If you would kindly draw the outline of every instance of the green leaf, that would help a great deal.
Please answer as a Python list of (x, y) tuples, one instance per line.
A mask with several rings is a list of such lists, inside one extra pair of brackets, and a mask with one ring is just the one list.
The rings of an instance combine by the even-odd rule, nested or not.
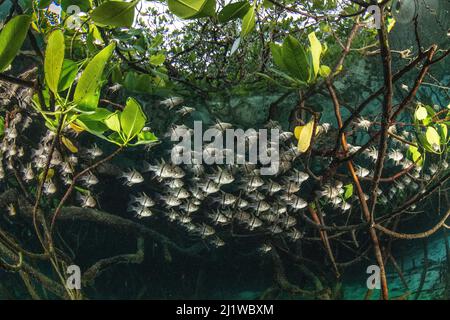
[(241, 38), (243, 38), (247, 35), (254, 29), (255, 25), (255, 7), (253, 6), (249, 8), (247, 12), (244, 16), (242, 21), (241, 34)]
[(52, 2), (54, 0), (40, 0), (38, 5), (38, 9), (44, 9), (48, 7)]
[(94, 9), (91, 14), (92, 19), (97, 25), (104, 26), (122, 27), (129, 28), (131, 27), (134, 21), (135, 7), (138, 1), (127, 2), (115, 0), (104, 2), (99, 6)]
[(408, 149), (408, 153), (413, 162), (420, 166), (421, 165), (423, 164), (423, 158), (417, 147), (410, 145)]
[(122, 146), (126, 144), (126, 143), (119, 134), (118, 132), (114, 132), (108, 136), (107, 139), (109, 141), (118, 145)]
[(344, 186), (345, 191), (344, 194), (344, 199), (346, 200), (350, 198), (353, 194), (353, 184), (348, 184)]
[(97, 54), (89, 63), (81, 75), (74, 93), (74, 102), (82, 103), (84, 99), (89, 99), (97, 93), (100, 86), (100, 82), (105, 66), (111, 55), (115, 47), (115, 43), (111, 43)]
[[(208, 0), (168, 0), (169, 10), (174, 14), (179, 17), (183, 19), (189, 19), (194, 17), (200, 13), (204, 7)], [(215, 1), (214, 4), (215, 6)]]
[(89, 0), (61, 0), (61, 6), (64, 12), (65, 11), (66, 12), (69, 7), (73, 5), (79, 7), (79, 9), (83, 12), (88, 12), (91, 8), (91, 1)]
[(430, 144), (434, 151), (439, 151), (440, 149), (440, 136), (436, 129), (433, 127), (428, 127), (425, 135), (426, 137), (427, 142)]
[(2, 116), (0, 116), (0, 137), (4, 135), (5, 123), (4, 117)]
[(89, 114), (85, 114), (78, 116), (78, 119), (82, 121), (102, 121), (104, 120), (113, 114), (112, 112), (105, 108), (96, 108), (94, 112)]
[(61, 30), (56, 30), (50, 34), (47, 45), (45, 53), (44, 69), (45, 79), (48, 86), (51, 91), (56, 94), (58, 93), (58, 86), (64, 59), (65, 48), (64, 35)]
[(287, 68), (284, 63), (282, 54), (283, 54), (282, 50), (282, 46), (279, 45), (275, 43), (270, 43), (269, 45), (270, 47), (274, 63), (277, 66), (282, 70), (286, 72)]
[(427, 109), (424, 107), (420, 105), (419, 105), (416, 110), (414, 115), (417, 120), (421, 121), (427, 118), (428, 114)]
[(81, 119), (81, 117), (79, 117), (76, 121), (77, 124), (85, 130), (93, 134), (102, 138), (104, 138), (103, 133), (108, 130), (108, 128), (102, 121), (98, 121), (86, 119)]
[(111, 130), (116, 132), (120, 132), (121, 131), (121, 127), (119, 115), (117, 112), (112, 114), (104, 120), (105, 123), (107, 127)]
[(126, 105), (124, 109), (120, 115), (120, 123), (122, 132), (128, 141), (132, 140), (142, 129), (144, 126), (146, 121), (146, 117), (142, 110), (140, 105), (135, 99), (130, 97), (127, 101)]
[(222, 23), (228, 22), (239, 18), (243, 18), (250, 8), (250, 5), (248, 1), (239, 1), (241, 2), (237, 2), (226, 5), (219, 13), (218, 16), (218, 20), (221, 24)]
[(322, 51), (322, 47), (320, 42), (317, 38), (315, 34), (315, 32), (311, 32), (308, 36), (309, 42), (310, 42), (311, 52), (310, 50), (312, 61), (312, 69), (314, 77), (314, 79), (317, 75), (319, 71), (320, 63), (320, 59)]
[(268, 0), (264, 0), (263, 2), (263, 6), (265, 9), (269, 9), (274, 7), (274, 4)]
[(282, 52), (283, 60), (288, 72), (293, 76), (298, 79), (305, 82), (309, 79), (308, 59), (305, 51), (297, 39), (296, 39), (290, 35), (283, 41)]
[(124, 87), (128, 90), (139, 93), (151, 93), (152, 91), (153, 78), (150, 75), (146, 74), (140, 74), (133, 72), (127, 72), (124, 82)]
[(330, 75), (331, 71), (331, 68), (326, 65), (321, 65), (319, 69), (319, 75), (324, 78), (326, 78)]
[(440, 124), (437, 124), (438, 131), (441, 138), (441, 144), (445, 144), (447, 143), (448, 131), (447, 125), (442, 123), (438, 123)]
[(131, 145), (139, 145), (153, 143), (158, 141), (158, 138), (151, 132), (148, 131), (144, 132), (140, 132), (137, 136), (137, 142)]
[(165, 55), (161, 53), (155, 55), (152, 55), (150, 58), (150, 62), (152, 65), (159, 66), (163, 64), (165, 60)]
[(11, 63), (14, 59), (21, 47), (26, 37), (31, 21), (31, 17), (27, 15), (20, 15), (11, 19), (3, 28), (0, 33), (0, 72), (4, 71)]
[(75, 79), (78, 71), (78, 66), (74, 61), (67, 59), (66, 58), (63, 62), (59, 81), (58, 90), (59, 92), (63, 91), (67, 89), (71, 86)]
[(216, 5), (216, 0), (206, 0), (206, 2), (203, 7), (199, 13), (191, 17), (190, 19), (196, 19), (204, 17), (215, 16), (216, 12), (215, 13)]

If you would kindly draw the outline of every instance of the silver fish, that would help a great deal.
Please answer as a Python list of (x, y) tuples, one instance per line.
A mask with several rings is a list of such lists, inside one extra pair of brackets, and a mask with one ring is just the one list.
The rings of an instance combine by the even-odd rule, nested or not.
[(294, 134), (293, 133), (288, 131), (284, 131), (279, 134), (279, 139), (283, 142), (284, 142), (292, 138)]
[(180, 179), (172, 179), (164, 183), (170, 188), (174, 188), (172, 189), (179, 188), (180, 188), (184, 186), (184, 181)]
[(64, 175), (71, 174), (73, 174), (73, 170), (71, 166), (68, 162), (62, 162), (60, 166), (61, 173)]
[(90, 172), (81, 177), (80, 180), (86, 184), (88, 186), (96, 185), (99, 181), (97, 177), (93, 174)]
[(223, 132), (224, 131), (227, 129), (231, 129), (233, 126), (232, 124), (224, 122), (219, 121), (215, 121), (217, 122), (209, 128), (211, 128), (216, 129)]
[[(246, 185), (249, 190), (250, 188), (250, 190), (254, 188), (255, 189), (264, 185), (264, 180), (261, 178), (257, 176), (251, 176), (247, 181)], [(245, 179), (244, 180), (245, 182)]]
[(207, 237), (215, 234), (215, 230), (210, 226), (207, 225), (203, 223), (204, 224), (200, 224), (202, 225), (197, 226), (197, 232), (203, 239), (203, 237)]
[(181, 205), (181, 200), (171, 195), (167, 196), (160, 197), (162, 198), (162, 199), (168, 207), (175, 207)]
[(178, 113), (182, 115), (183, 116), (184, 116), (193, 112), (196, 110), (195, 108), (183, 106), (183, 107), (176, 111), (176, 113)]
[(28, 163), (26, 167), (24, 167), (22, 171), (23, 173), (23, 178), (25, 182), (28, 182), (34, 179), (35, 176), (32, 168), (31, 163)]
[(171, 194), (175, 197), (179, 199), (185, 199), (189, 198), (190, 194), (187, 190), (181, 187), (182, 188), (175, 189), (171, 191)]
[(175, 173), (173, 166), (162, 161), (161, 163), (157, 163), (156, 165), (152, 165), (145, 161), (144, 160), (143, 171), (143, 172), (147, 172), (152, 171), (157, 177), (162, 178), (173, 178), (173, 177)]
[(103, 151), (94, 143), (92, 147), (86, 150), (90, 158), (94, 159), (99, 157), (103, 155)]
[(362, 178), (367, 177), (370, 173), (371, 172), (367, 169), (363, 167), (357, 165), (356, 168), (356, 175)]
[(270, 209), (270, 205), (267, 202), (263, 201), (257, 201), (259, 202), (250, 205), (250, 207), (254, 209), (256, 213), (264, 212)]
[(234, 214), (234, 218), (241, 222), (247, 222), (253, 217), (248, 212), (242, 211), (238, 211)]
[(254, 230), (254, 229), (259, 227), (262, 226), (263, 222), (258, 218), (257, 217), (252, 215), (248, 220), (244, 221), (245, 222), (246, 222), (250, 230)]
[(83, 195), (85, 194), (78, 193), (77, 195), (77, 199), (81, 202), (81, 206), (85, 208), (92, 208), (96, 206), (96, 200), (89, 194)]
[(289, 228), (295, 226), (297, 224), (297, 220), (293, 217), (288, 215), (283, 215), (279, 220), (279, 221), (285, 228)]
[(294, 209), (301, 209), (306, 207), (307, 206), (307, 202), (301, 198), (297, 196), (293, 195), (292, 194), (289, 198), (289, 199), (286, 204)]
[(235, 195), (227, 193), (226, 193), (222, 191), (222, 195), (219, 197), (214, 199), (215, 201), (220, 203), (220, 205), (224, 206), (228, 206), (233, 204), (239, 199)]
[(259, 251), (263, 253), (267, 253), (271, 251), (272, 250), (272, 246), (269, 244), (263, 244), (259, 249)]
[(140, 173), (136, 170), (135, 169), (131, 169), (127, 172), (122, 172), (119, 178), (125, 178), (125, 184), (128, 186), (132, 186), (132, 185), (141, 183), (145, 180), (144, 179)]
[(143, 192), (141, 192), (139, 196), (137, 196), (131, 195), (131, 199), (130, 202), (133, 203), (137, 203), (142, 206), (147, 207), (151, 207), (155, 205), (155, 201), (151, 199), (148, 195)]
[(128, 207), (128, 211), (131, 211), (136, 213), (136, 217), (141, 218), (151, 217), (153, 214), (153, 213), (148, 207), (137, 205), (139, 206), (135, 206), (131, 205)]
[(247, 195), (249, 196), (249, 197), (257, 201), (265, 200), (265, 195), (260, 192), (259, 192), (256, 190), (251, 193)]
[(50, 194), (54, 194), (57, 190), (56, 186), (51, 180), (44, 183), (44, 193), (50, 195)]
[(286, 193), (294, 193), (300, 190), (300, 185), (295, 182), (291, 181), (290, 181), (284, 186), (283, 190), (284, 189)]
[(307, 173), (300, 171), (296, 169), (293, 169), (293, 173), (287, 177), (291, 181), (293, 181), (298, 184), (301, 184), (309, 178), (309, 176)]
[(223, 240), (216, 236), (217, 237), (214, 237), (211, 241), (210, 239), (210, 243), (216, 247), (217, 249), (217, 247), (221, 247), (225, 245), (225, 242)]
[(170, 222), (174, 222), (178, 217), (178, 213), (173, 210), (170, 210), (165, 213), (167, 217)]
[(268, 193), (272, 195), (273, 194), (278, 192), (282, 190), (282, 186), (278, 183), (272, 180), (269, 180), (269, 183), (261, 187), (266, 190), (267, 190)]
[(223, 185), (228, 184), (234, 181), (234, 177), (233, 176), (229, 171), (219, 168), (218, 172), (217, 172), (214, 174), (209, 176), (209, 178), (213, 180), (215, 183), (219, 185)]
[(9, 215), (11, 217), (16, 216), (17, 212), (15, 207), (13, 203), (11, 203), (7, 205), (8, 216)]
[(160, 101), (160, 105), (164, 105), (164, 106), (169, 108), (170, 109), (171, 109), (183, 103), (184, 101), (184, 99), (180, 97), (176, 97), (176, 96), (174, 97), (170, 97), (164, 100)]
[(241, 208), (241, 209), (247, 207), (249, 205), (248, 201), (244, 200), (246, 199), (240, 198), (239, 198), (236, 203), (236, 207)]
[(279, 226), (276, 224), (271, 225), (268, 229), (268, 231), (272, 233), (273, 234), (278, 234), (283, 232), (283, 229)]
[(209, 215), (209, 216), (214, 224), (225, 224), (229, 222), (228, 218), (225, 215), (218, 211), (217, 211), (214, 213)]
[(195, 204), (193, 200), (192, 201), (188, 201), (182, 205), (180, 207), (188, 213), (190, 213), (195, 212), (199, 210), (199, 206)]
[(178, 221), (183, 224), (186, 224), (191, 222), (192, 221), (192, 217), (187, 214), (183, 214), (178, 216)]
[(218, 192), (220, 189), (220, 185), (219, 185), (213, 181), (208, 181), (205, 183), (199, 183), (198, 185), (205, 193), (210, 194)]
[(290, 240), (292, 241), (296, 241), (301, 238), (303, 237), (302, 233), (297, 230), (298, 229), (292, 228), (287, 234)]

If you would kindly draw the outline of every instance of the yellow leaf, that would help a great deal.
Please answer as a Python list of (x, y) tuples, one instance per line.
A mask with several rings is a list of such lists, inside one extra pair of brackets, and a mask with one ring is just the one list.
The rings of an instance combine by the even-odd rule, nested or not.
[(421, 106), (420, 106), (416, 109), (415, 114), (416, 119), (420, 121), (426, 119), (428, 115), (427, 109), (425, 107)]
[(84, 131), (84, 129), (76, 124), (74, 123), (70, 123), (69, 125), (71, 128), (72, 129), (77, 133), (82, 133), (80, 132)]
[(63, 143), (67, 148), (67, 149), (73, 153), (77, 153), (78, 152), (78, 148), (67, 138), (63, 136), (61, 139)]
[(298, 139), (298, 150), (301, 152), (305, 152), (309, 149), (311, 141), (312, 133), (313, 135), (314, 121), (312, 120), (304, 126), (296, 127), (294, 131), (298, 130), (297, 131), (298, 134), (298, 138), (296, 134), (296, 138)]
[(297, 140), (298, 140), (301, 132), (304, 127), (305, 126), (298, 126), (296, 127), (295, 127), (294, 131), (294, 135)]
[[(48, 171), (47, 175), (46, 180), (47, 181), (51, 180), (54, 175), (54, 169), (50, 168)], [(44, 173), (44, 171), (43, 171), (39, 174), (39, 178), (38, 176), (39, 181), (42, 181)]]

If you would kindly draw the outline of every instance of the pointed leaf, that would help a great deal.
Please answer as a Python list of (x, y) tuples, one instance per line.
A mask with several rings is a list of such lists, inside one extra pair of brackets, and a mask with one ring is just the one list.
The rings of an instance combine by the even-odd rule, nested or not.
[(78, 148), (73, 144), (71, 140), (63, 136), (62, 135), (61, 140), (68, 150), (72, 152), (72, 153), (76, 153), (78, 152)]
[(31, 21), (31, 17), (27, 15), (20, 15), (11, 19), (3, 28), (0, 33), (0, 72), (4, 71), (11, 63), (14, 59), (21, 47), (26, 37)]
[(104, 2), (99, 6), (94, 9), (91, 14), (92, 19), (97, 25), (106, 26), (121, 27), (130, 28), (134, 21), (135, 11), (135, 7), (138, 2), (136, 1), (127, 2), (115, 0)]
[(88, 64), (80, 77), (74, 95), (74, 101), (79, 102), (91, 96), (95, 95), (99, 88), (102, 75), (107, 62), (109, 59), (115, 47), (115, 43), (112, 43), (99, 52)]
[(133, 98), (128, 98), (126, 105), (124, 109), (120, 115), (120, 123), (122, 132), (129, 141), (135, 137), (141, 131), (144, 126), (146, 121), (146, 117), (141, 108), (140, 104)]
[(104, 120), (105, 123), (109, 129), (116, 132), (120, 132), (121, 130), (121, 128), (119, 115), (117, 112), (112, 114), (109, 117)]
[(243, 18), (250, 8), (250, 5), (248, 1), (239, 1), (241, 2), (237, 2), (226, 5), (219, 13), (218, 16), (218, 22), (223, 23), (234, 20), (239, 18)]
[(298, 150), (301, 152), (305, 152), (309, 149), (313, 132), (314, 125), (314, 121), (312, 119), (311, 121), (307, 123), (307, 124), (297, 131), (298, 135)]
[(208, 0), (168, 0), (168, 5), (171, 12), (177, 16), (183, 19), (188, 19), (193, 17), (200, 13)]
[(47, 47), (45, 53), (44, 69), (45, 77), (46, 82), (49, 88), (53, 93), (57, 94), (58, 90), (58, 86), (61, 74), (64, 58), (65, 45), (63, 32), (60, 30), (56, 30), (51, 33), (48, 39)]
[(78, 65), (73, 61), (68, 59), (64, 59), (62, 66), (59, 82), (58, 86), (58, 90), (59, 92), (63, 91), (67, 89), (71, 86), (75, 79), (78, 71)]
[(286, 38), (283, 43), (282, 49), (282, 53), (283, 61), (286, 67), (288, 72), (293, 76), (298, 79), (305, 82), (309, 79), (309, 75), (308, 60), (305, 51), (297, 39), (289, 35)]
[(310, 44), (310, 52), (312, 60), (312, 67), (314, 78), (316, 77), (319, 71), (320, 65), (320, 59), (322, 51), (322, 47), (320, 42), (317, 38), (314, 31), (308, 35), (308, 37)]
[(255, 25), (255, 7), (253, 6), (251, 7), (250, 7), (244, 17), (243, 16), (241, 31), (241, 38), (243, 38), (247, 35), (254, 29)]
[(282, 71), (286, 71), (287, 68), (286, 67), (283, 60), (283, 56), (282, 47), (279, 45), (275, 43), (271, 43), (269, 44), (271, 51), (272, 55), (275, 65), (279, 67)]

